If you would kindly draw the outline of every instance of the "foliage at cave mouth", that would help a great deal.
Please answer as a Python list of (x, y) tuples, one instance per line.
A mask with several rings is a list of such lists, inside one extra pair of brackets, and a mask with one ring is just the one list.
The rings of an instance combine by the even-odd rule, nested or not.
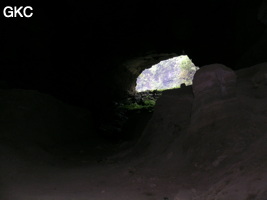
[(163, 90), (175, 88), (179, 88), (181, 84), (192, 85), (192, 82), (195, 72), (200, 68), (196, 66), (187, 55), (180, 55), (182, 56), (175, 57), (162, 61), (148, 69), (146, 69), (141, 73), (137, 79), (136, 90), (137, 92), (157, 90)]

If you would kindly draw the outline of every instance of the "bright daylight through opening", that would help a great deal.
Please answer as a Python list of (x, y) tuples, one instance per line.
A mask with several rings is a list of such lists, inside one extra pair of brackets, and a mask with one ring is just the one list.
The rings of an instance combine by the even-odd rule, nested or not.
[(195, 66), (193, 62), (189, 58), (187, 55), (183, 55), (162, 61), (148, 69), (146, 69), (141, 73), (137, 79), (136, 91), (139, 92), (150, 90), (164, 90), (168, 89), (179, 88), (181, 84), (192, 85), (192, 81), (195, 73), (199, 68)]

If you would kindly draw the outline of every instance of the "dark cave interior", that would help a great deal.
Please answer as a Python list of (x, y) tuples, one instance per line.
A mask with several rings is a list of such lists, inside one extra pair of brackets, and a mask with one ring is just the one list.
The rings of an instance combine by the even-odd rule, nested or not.
[[(138, 0), (129, 2), (112, 2), (104, 1), (87, 3), (67, 1), (63, 4), (34, 3), (30, 1), (27, 3), (35, 7), (34, 17), (27, 19), (11, 18), (1, 18), (1, 37), (2, 55), (0, 59), (2, 72), (1, 77), (2, 81), (7, 82), (2, 87), (32, 89), (51, 94), (69, 103), (88, 108), (96, 114), (100, 113), (100, 118), (106, 113), (112, 101), (125, 92), (121, 83), (117, 85), (112, 83), (123, 78), (125, 70), (120, 66), (129, 60), (140, 57), (152, 55), (154, 62), (160, 61), (156, 54), (172, 54), (181, 55), (184, 51), (192, 60), (198, 66), (214, 63), (222, 63), (233, 69), (238, 69), (265, 61), (264, 56), (258, 57), (253, 55), (248, 62), (243, 56), (264, 36), (265, 25), (256, 18), (262, 1), (258, 0), (252, 3), (248, 1), (212, 1), (208, 0), (199, 2), (195, 1), (163, 2), (143, 2)], [(141, 66), (146, 68), (151, 66)]]
[[(10, 119), (14, 127), (26, 127), (26, 121), (16, 122), (21, 117), (27, 117), (37, 124), (45, 118), (45, 122), (56, 128), (60, 129), (61, 125), (66, 129), (67, 135), (53, 135), (49, 138), (27, 134), (18, 136), (18, 141), (33, 140), (49, 151), (64, 157), (71, 156), (69, 162), (75, 162), (82, 157), (89, 155), (101, 163), (105, 156), (120, 152), (135, 144), (140, 138), (154, 112), (148, 109), (128, 111), (118, 109), (118, 104), (128, 98), (135, 98), (135, 89), (136, 79), (141, 72), (162, 60), (185, 54), (189, 56), (196, 66), (200, 67), (215, 63), (223, 64), (233, 70), (240, 70), (267, 61), (267, 34), (266, 30), (267, 20), (266, 16), (267, 4), (265, 0), (243, 0), (163, 1), (97, 1), (83, 2), (68, 0), (64, 4), (43, 2), (24, 1), (23, 5), (32, 5), (34, 14), (32, 18), (6, 18), (1, 14), (0, 27), (0, 44), (1, 48), (0, 63), (1, 67), (0, 82), (0, 89), (3, 96), (2, 105), (8, 121), (10, 113), (16, 117)], [(25, 115), (8, 107), (9, 102), (25, 102), (37, 113)], [(41, 128), (33, 125), (24, 130), (39, 130), (43, 133), (50, 132), (49, 128)], [(78, 126), (75, 135), (68, 135), (72, 123)], [(79, 119), (87, 119), (91, 124), (84, 125)], [(93, 135), (83, 135), (85, 130), (94, 132)], [(12, 125), (5, 125), (2, 131), (9, 130)], [(80, 110), (78, 115), (83, 117), (72, 118), (77, 116), (74, 107)], [(10, 4), (1, 2), (1, 9)], [(2, 133), (2, 142), (9, 137)], [(73, 106), (65, 111), (65, 105)], [(49, 109), (54, 114), (48, 115)], [(181, 94), (189, 88), (181, 90)], [(43, 113), (41, 117), (36, 114)], [(62, 106), (57, 101), (63, 102)], [(47, 96), (53, 96), (54, 100)]]

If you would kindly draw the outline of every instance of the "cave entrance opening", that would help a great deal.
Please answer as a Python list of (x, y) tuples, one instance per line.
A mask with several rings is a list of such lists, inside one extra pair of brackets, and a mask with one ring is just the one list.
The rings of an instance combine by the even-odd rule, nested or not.
[(156, 90), (160, 91), (169, 89), (180, 88), (181, 84), (192, 85), (192, 81), (195, 73), (199, 68), (195, 66), (191, 59), (186, 55), (182, 55), (180, 56), (174, 57), (160, 62), (154, 65), (150, 68), (145, 70), (139, 75), (137, 79), (135, 88), (137, 92), (153, 91)]
[(191, 85), (195, 73), (198, 69), (187, 55), (180, 55), (182, 56), (175, 57), (162, 61), (148, 69), (146, 69), (138, 76), (135, 89), (137, 91), (133, 94), (129, 94), (129, 96), (120, 102), (117, 108), (117, 112), (122, 116), (126, 116), (120, 120), (121, 124), (120, 130), (124, 133), (120, 135), (128, 135), (129, 138), (138, 138), (141, 136), (137, 134), (142, 133), (144, 129), (146, 124), (152, 116), (157, 99), (161, 96), (162, 91), (167, 89), (180, 88), (181, 84)]

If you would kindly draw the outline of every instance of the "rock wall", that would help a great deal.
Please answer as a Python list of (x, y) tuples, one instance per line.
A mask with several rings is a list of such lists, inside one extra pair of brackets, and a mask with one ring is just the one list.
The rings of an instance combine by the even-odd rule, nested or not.
[(219, 120), (230, 116), (239, 112), (236, 99), (236, 76), (234, 72), (229, 68), (223, 65), (219, 64), (212, 64), (214, 65), (203, 66), (195, 75), (193, 81), (193, 88), (194, 98), (192, 110), (191, 121), (190, 129), (195, 130), (200, 129), (200, 128), (211, 124)]
[(267, 89), (266, 80), (266, 62), (240, 71), (234, 71), (222, 64), (215, 64), (202, 67), (195, 75), (192, 88), (166, 91), (158, 101), (153, 115), (136, 147), (139, 152), (139, 164), (154, 170), (159, 166), (166, 169), (157, 171), (158, 174), (178, 174), (185, 186), (178, 188), (174, 199), (182, 199), (209, 200), (216, 199), (227, 200), (231, 199), (240, 200), (249, 199), (262, 200), (266, 198), (267, 163), (265, 159), (267, 152), (265, 146), (267, 136), (266, 131), (267, 112), (266, 93)]

